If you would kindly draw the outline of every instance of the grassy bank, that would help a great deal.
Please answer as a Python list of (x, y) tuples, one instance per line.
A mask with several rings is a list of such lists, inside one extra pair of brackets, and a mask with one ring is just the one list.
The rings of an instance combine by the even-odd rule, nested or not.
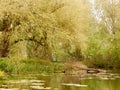
[(35, 73), (43, 73), (41, 74), (46, 73), (54, 73), (54, 71), (62, 71), (63, 69), (63, 65), (60, 63), (52, 62), (44, 60), (34, 60), (30, 59), (26, 60), (12, 60), (5, 58), (0, 58), (0, 71), (3, 71), (8, 74), (20, 74)]

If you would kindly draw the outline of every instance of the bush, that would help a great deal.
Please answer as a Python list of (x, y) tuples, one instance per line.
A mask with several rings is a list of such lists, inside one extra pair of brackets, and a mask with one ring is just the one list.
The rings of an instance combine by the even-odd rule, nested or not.
[(3, 71), (7, 73), (8, 74), (17, 74), (32, 73), (54, 73), (55, 70), (60, 71), (64, 70), (63, 69), (63, 65), (60, 63), (53, 63), (47, 60), (41, 60), (43, 59), (39, 60), (28, 59), (24, 60), (12, 60), (4, 58), (0, 58), (0, 71)]
[(26, 59), (28, 60), (21, 60), (22, 63), (31, 64), (35, 64), (46, 65), (50, 65), (51, 63), (51, 61), (42, 59), (38, 60), (30, 59)]
[(120, 54), (119, 56), (120, 50), (120, 46), (119, 42), (120, 44), (119, 37), (120, 39), (119, 35), (120, 35), (119, 33), (114, 36), (111, 36), (109, 35), (103, 39), (97, 34), (90, 37), (88, 43), (88, 47), (86, 51), (85, 52), (85, 60), (86, 58), (85, 62), (89, 67), (102, 68), (111, 69), (120, 68)]
[(8, 59), (4, 58), (0, 58), (0, 70), (4, 71), (4, 69), (5, 71), (7, 67), (7, 63)]

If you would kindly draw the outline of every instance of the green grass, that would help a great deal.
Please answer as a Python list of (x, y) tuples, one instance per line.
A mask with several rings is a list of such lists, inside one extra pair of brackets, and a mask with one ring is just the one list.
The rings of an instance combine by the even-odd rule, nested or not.
[(42, 73), (40, 74), (45, 73), (54, 73), (55, 70), (59, 70), (58, 71), (63, 70), (63, 68), (64, 68), (62, 63), (52, 62), (45, 60), (35, 60), (31, 59), (25, 60), (12, 60), (4, 58), (0, 58), (0, 70), (1, 70), (7, 73), (8, 74), (18, 74), (33, 73)]

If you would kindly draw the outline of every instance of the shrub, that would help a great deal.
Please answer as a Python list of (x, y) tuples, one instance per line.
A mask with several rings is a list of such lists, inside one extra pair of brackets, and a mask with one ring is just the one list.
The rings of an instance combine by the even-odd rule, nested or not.
[(114, 36), (107, 35), (109, 36), (105, 37), (103, 38), (105, 39), (101, 39), (101, 37), (97, 34), (90, 37), (88, 43), (88, 47), (86, 51), (85, 52), (85, 60), (86, 58), (85, 62), (89, 67), (104, 68), (109, 69), (120, 68), (120, 54), (119, 56), (120, 50), (120, 43), (119, 45), (120, 41), (119, 42), (120, 35), (119, 37), (120, 33), (119, 33)]

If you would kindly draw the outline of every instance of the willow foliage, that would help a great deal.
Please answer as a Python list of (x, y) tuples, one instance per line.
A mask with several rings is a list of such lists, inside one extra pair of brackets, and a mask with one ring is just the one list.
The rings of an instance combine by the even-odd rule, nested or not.
[(0, 36), (0, 56), (3, 57), (8, 57), (16, 59), (35, 58), (53, 59), (52, 58), (53, 53), (58, 51), (62, 49), (64, 53), (69, 53), (64, 51), (67, 49), (63, 47), (67, 45), (71, 49), (67, 51), (73, 50), (71, 51), (72, 53), (75, 51), (76, 45), (79, 49), (81, 46), (81, 42), (85, 41), (85, 34), (86, 30), (88, 30), (90, 18), (90, 15), (88, 14), (89, 10), (88, 8), (85, 8), (86, 3), (78, 0), (72, 1), (74, 0), (65, 0), (67, 1), (61, 0), (21, 0), (23, 1), (17, 0), (0, 0), (0, 29), (2, 33)]

